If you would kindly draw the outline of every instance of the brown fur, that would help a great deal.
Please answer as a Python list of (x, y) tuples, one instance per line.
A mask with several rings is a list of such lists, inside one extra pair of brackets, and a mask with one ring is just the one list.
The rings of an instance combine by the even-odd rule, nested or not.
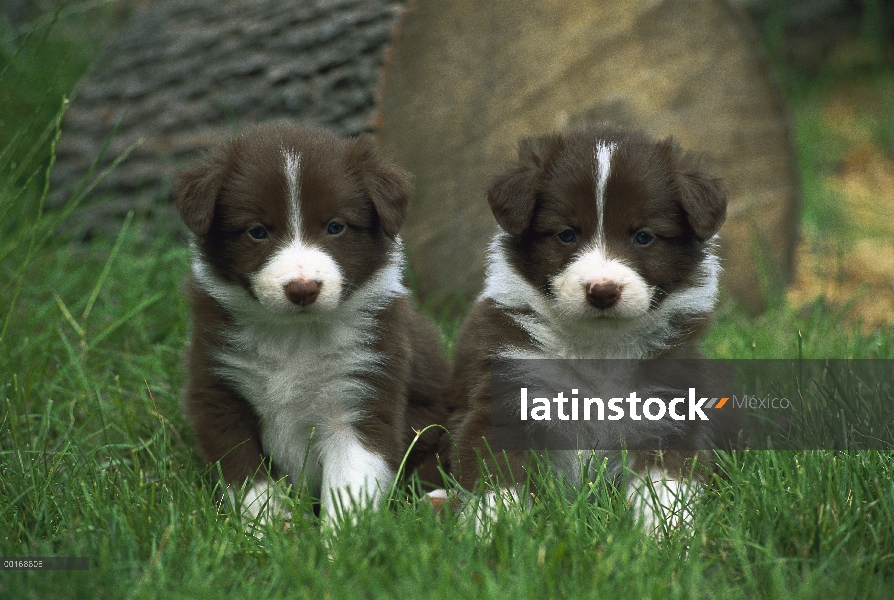
[(496, 475), (500, 480), (520, 482), (524, 480), (523, 467), (528, 459), (527, 452), (511, 451), (498, 456), (490, 451), (487, 441), (492, 431), (491, 404), (491, 359), (496, 358), (494, 351), (505, 343), (522, 346), (530, 345), (530, 339), (511, 319), (508, 315), (489, 300), (482, 300), (475, 303), (461, 326), (454, 348), (454, 368), (451, 384), (452, 403), (460, 406), (451, 422), (450, 430), (456, 440), (456, 448), (450, 462), (452, 474), (464, 488), (471, 489), (479, 479), (480, 471), (479, 460), (483, 462), (487, 472)]
[[(672, 139), (656, 142), (641, 133), (603, 126), (524, 140), (519, 147), (518, 160), (494, 178), (487, 197), (497, 222), (507, 234), (502, 246), (508, 261), (518, 274), (548, 297), (554, 295), (549, 282), (571, 262), (577, 250), (596, 236), (598, 217), (595, 200), (594, 149), (597, 140), (618, 142), (605, 192), (605, 237), (612, 256), (622, 259), (656, 289), (650, 311), (658, 307), (669, 294), (694, 284), (697, 268), (708, 250), (704, 242), (716, 233), (726, 217), (726, 196), (722, 182), (699, 171), (695, 155), (684, 153)], [(452, 462), (458, 481), (469, 490), (480, 480), (479, 460), (483, 461), (488, 471), (506, 481), (522, 483), (531, 453), (513, 450), (494, 458), (487, 444), (493, 430), (490, 389), (491, 361), (505, 345), (534, 350), (535, 342), (511, 317), (512, 311), (485, 297), (474, 304), (461, 327), (455, 346), (455, 361), (451, 389), (454, 403), (460, 407), (451, 425), (458, 447)], [(699, 358), (696, 341), (712, 317), (708, 311), (671, 322), (677, 331), (666, 348), (642, 358)], [(697, 451), (673, 451), (661, 453), (640, 452), (632, 467), (640, 473), (657, 463), (674, 477), (683, 477), (686, 466), (696, 457), (704, 463), (710, 454)], [(629, 240), (645, 226), (656, 234), (649, 247), (637, 247)], [(576, 244), (563, 243), (556, 235), (570, 227), (577, 235)], [(688, 434), (693, 439), (707, 433), (702, 426), (692, 422)]]
[[(283, 125), (257, 126), (210, 152), (202, 163), (180, 174), (175, 182), (175, 200), (183, 220), (193, 233), (197, 256), (220, 280), (243, 287), (251, 294), (250, 277), (288, 240), (286, 235), (288, 182), (283, 170), (282, 148), (291, 148), (301, 152), (301, 237), (335, 257), (345, 279), (341, 302), (385, 265), (408, 208), (410, 187), (407, 174), (383, 158), (369, 139), (344, 140), (326, 131)], [(374, 349), (384, 360), (379, 372), (363, 375), (372, 390), (363, 401), (365, 417), (353, 425), (364, 447), (384, 457), (391, 468), (397, 470), (417, 431), (433, 423), (446, 423), (448, 416), (446, 397), (449, 367), (441, 353), (439, 332), (403, 297), (396, 297), (378, 314)], [(216, 372), (220, 365), (214, 353), (228, 345), (222, 334), (237, 325), (233, 316), (190, 275), (185, 286), (192, 313), (192, 336), (186, 355), (187, 384), (183, 392), (183, 410), (195, 432), (201, 456), (209, 463), (219, 462), (226, 483), (238, 485), (249, 478), (263, 479), (276, 474), (276, 465), (265, 465), (260, 419), (253, 405)], [(407, 474), (417, 470), (425, 481), (439, 482), (437, 453), (443, 442), (440, 428), (426, 433), (411, 451)], [(336, 216), (345, 223), (348, 235), (326, 236), (326, 225)], [(245, 233), (257, 224), (263, 224), (269, 236), (260, 243)]]

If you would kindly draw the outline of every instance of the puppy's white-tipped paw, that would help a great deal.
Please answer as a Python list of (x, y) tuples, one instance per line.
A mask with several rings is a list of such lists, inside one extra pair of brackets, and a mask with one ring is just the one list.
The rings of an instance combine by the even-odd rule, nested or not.
[(231, 506), (239, 512), (243, 524), (257, 537), (263, 537), (262, 528), (274, 520), (281, 520), (287, 523), (292, 519), (291, 511), (284, 506), (286, 492), (278, 484), (264, 480), (257, 481), (238, 490), (231, 485), (227, 485), (227, 494)]
[(668, 530), (691, 527), (694, 505), (701, 491), (701, 485), (696, 482), (668, 477), (667, 472), (657, 469), (652, 469), (647, 472), (636, 476), (629, 482), (627, 500), (635, 518), (647, 534), (660, 537)]
[(472, 522), (477, 536), (486, 538), (491, 535), (493, 526), (500, 518), (504, 518), (509, 514), (523, 508), (519, 492), (511, 488), (501, 488), (497, 491), (489, 490), (480, 496), (467, 498), (460, 511), (460, 520), (465, 523)]

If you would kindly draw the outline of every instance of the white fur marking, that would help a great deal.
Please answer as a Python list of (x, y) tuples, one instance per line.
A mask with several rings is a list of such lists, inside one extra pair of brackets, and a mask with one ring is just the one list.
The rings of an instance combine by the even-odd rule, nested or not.
[(600, 310), (600, 317), (615, 319), (632, 319), (645, 315), (649, 310), (654, 290), (636, 271), (620, 261), (607, 258), (602, 248), (598, 246), (586, 251), (575, 259), (553, 279), (552, 284), (556, 295), (555, 306), (557, 312), (563, 313), (566, 318), (588, 319), (594, 317), (593, 311), (599, 310), (591, 306), (587, 300), (585, 290), (589, 283), (602, 280), (617, 284), (622, 291), (618, 302), (609, 308)]
[(596, 182), (597, 225), (596, 243), (599, 248), (605, 249), (604, 213), (605, 207), (605, 193), (610, 172), (612, 155), (618, 145), (613, 142), (608, 143), (602, 142), (598, 142), (594, 149), (594, 179)]
[(293, 150), (284, 148), (282, 151), (285, 162), (284, 166), (286, 178), (288, 183), (288, 207), (289, 225), (291, 228), (291, 233), (296, 240), (300, 235), (300, 211), (301, 189), (301, 155)]
[[(292, 514), (282, 506), (282, 490), (275, 484), (270, 484), (267, 480), (253, 482), (244, 492), (241, 497), (242, 518), (244, 523), (256, 523), (263, 526), (275, 517), (280, 517), (288, 520)], [(227, 492), (232, 506), (236, 507), (236, 491), (232, 485), (227, 485)]]
[(321, 499), (324, 518), (330, 523), (335, 522), (339, 516), (351, 512), (354, 508), (377, 507), (381, 498), (388, 490), (394, 479), (395, 474), (381, 455), (370, 451), (363, 446), (351, 426), (344, 426), (335, 432), (322, 443), (320, 452), (323, 465)]
[(653, 468), (641, 475), (633, 475), (628, 484), (627, 499), (636, 519), (644, 529), (645, 533), (653, 535), (662, 535), (665, 529), (672, 529), (684, 526), (691, 526), (693, 505), (700, 492), (700, 485), (691, 481), (672, 478), (662, 469)]

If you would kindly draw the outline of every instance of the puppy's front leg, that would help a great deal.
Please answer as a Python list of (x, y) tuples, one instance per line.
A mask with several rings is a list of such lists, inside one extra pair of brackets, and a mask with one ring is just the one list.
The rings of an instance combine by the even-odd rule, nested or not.
[(491, 529), (501, 515), (510, 514), (518, 515), (518, 509), (528, 508), (522, 500), (522, 495), (518, 487), (501, 487), (495, 490), (488, 490), (477, 498), (469, 499), (463, 509), (461, 515), (462, 521), (473, 521), (476, 534), (480, 536), (487, 536), (491, 534)]
[(323, 468), (321, 492), (321, 499), (323, 518), (330, 524), (334, 524), (340, 515), (355, 508), (377, 507), (383, 494), (387, 492), (393, 482), (395, 474), (381, 454), (371, 451), (364, 446), (353, 427), (347, 426), (338, 430), (325, 441), (321, 454)]

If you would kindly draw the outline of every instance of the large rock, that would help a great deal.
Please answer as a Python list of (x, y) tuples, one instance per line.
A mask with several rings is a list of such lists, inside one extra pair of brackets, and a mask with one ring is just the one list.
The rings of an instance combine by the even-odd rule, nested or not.
[(387, 73), (379, 125), (384, 146), (415, 175), (416, 198), (404, 233), (420, 294), (437, 307), (474, 297), (481, 286), (485, 246), (496, 228), (484, 197), (489, 178), (514, 157), (516, 143), (524, 137), (587, 122), (606, 121), (644, 129), (656, 136), (673, 135), (684, 147), (702, 152), (706, 169), (726, 179), (730, 196), (729, 218), (722, 231), (726, 291), (755, 313), (765, 306), (763, 291), (789, 281), (797, 238), (799, 193), (789, 119), (779, 91), (751, 29), (735, 10), (720, 0), (638, 0), (594, 2), (590, 0), (431, 0), (418, 2), (405, 18)]

